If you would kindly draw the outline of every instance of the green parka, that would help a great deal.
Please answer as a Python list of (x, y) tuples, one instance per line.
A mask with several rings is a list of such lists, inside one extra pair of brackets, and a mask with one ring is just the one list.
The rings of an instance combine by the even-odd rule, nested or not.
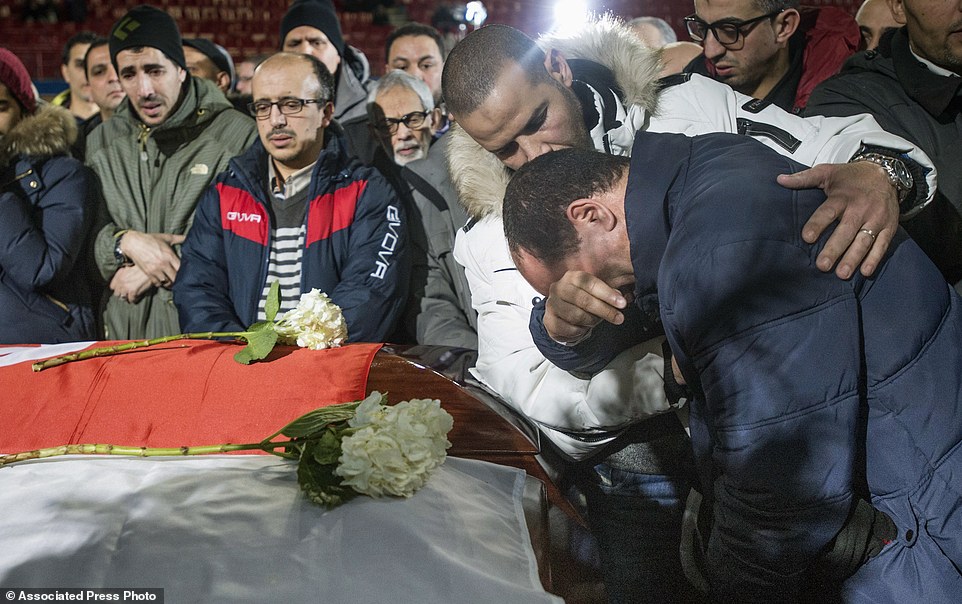
[[(105, 203), (102, 222), (107, 222), (98, 232), (95, 243), (95, 259), (102, 276), (109, 281), (118, 267), (114, 254), (115, 234), (124, 229), (153, 233), (186, 234), (191, 224), (197, 202), (218, 173), (226, 169), (229, 159), (247, 149), (258, 136), (254, 121), (234, 108), (212, 82), (190, 76), (184, 86), (185, 97), (171, 116), (160, 126), (148, 127), (140, 121), (128, 100), (119, 106), (113, 117), (92, 131), (86, 142), (86, 161), (99, 178)], [(134, 339), (156, 337), (179, 333), (179, 320), (170, 289), (152, 288), (136, 304), (111, 296), (105, 309), (104, 320), (107, 339)]]

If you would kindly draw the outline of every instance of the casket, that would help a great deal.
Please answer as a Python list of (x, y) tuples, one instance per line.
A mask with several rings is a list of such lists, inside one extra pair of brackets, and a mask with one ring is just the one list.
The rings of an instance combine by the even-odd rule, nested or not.
[(320, 406), (359, 399), (374, 390), (385, 392), (392, 403), (413, 398), (437, 398), (454, 419), (448, 461), (423, 489), (410, 498), (356, 499), (330, 511), (309, 503), (298, 490), (292, 462), (267, 455), (144, 458), (72, 456), (35, 460), (0, 468), (0, 586), (163, 588), (167, 601), (240, 602), (289, 601), (549, 602), (554, 601), (548, 523), (549, 505), (572, 512), (544, 469), (538, 432), (498, 398), (467, 378), (473, 352), (445, 347), (353, 345), (322, 352), (279, 346), (267, 360), (244, 367), (233, 360), (238, 344), (189, 340), (61, 365), (38, 373), (31, 370), (31, 359), (60, 349), (30, 347), (0, 348), (0, 452), (10, 453), (66, 444), (93, 443), (172, 447), (259, 441), (299, 415)]

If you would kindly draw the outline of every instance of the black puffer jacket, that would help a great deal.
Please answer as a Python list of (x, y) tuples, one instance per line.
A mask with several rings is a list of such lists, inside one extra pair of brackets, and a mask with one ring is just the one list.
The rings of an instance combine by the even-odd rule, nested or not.
[(0, 140), (0, 343), (49, 343), (95, 339), (94, 318), (85, 267), (89, 266), (85, 253), (93, 219), (96, 195), (95, 181), (90, 170), (69, 155), (69, 145), (76, 137), (76, 124), (70, 113), (60, 107), (42, 106), (35, 115), (27, 116)]

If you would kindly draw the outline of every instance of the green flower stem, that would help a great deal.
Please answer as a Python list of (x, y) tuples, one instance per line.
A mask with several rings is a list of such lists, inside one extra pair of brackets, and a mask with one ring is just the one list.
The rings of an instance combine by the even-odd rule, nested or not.
[(90, 349), (37, 362), (32, 365), (33, 371), (37, 372), (66, 363), (85, 359), (111, 355), (120, 352), (185, 339), (210, 339), (224, 337), (247, 338), (253, 332), (248, 331), (244, 332), (213, 332), (181, 334), (145, 340), (139, 340), (113, 346)]
[(103, 444), (84, 444), (64, 445), (0, 456), (0, 467), (28, 460), (75, 454), (94, 455), (118, 455), (142, 457), (175, 456), (190, 456), (227, 453), (236, 451), (257, 450), (288, 459), (298, 459), (298, 454), (282, 451), (275, 451), (275, 449), (297, 445), (302, 446), (306, 441), (317, 440), (318, 436), (293, 440), (272, 441), (268, 439), (257, 443), (239, 444), (230, 444), (172, 447), (150, 447)]

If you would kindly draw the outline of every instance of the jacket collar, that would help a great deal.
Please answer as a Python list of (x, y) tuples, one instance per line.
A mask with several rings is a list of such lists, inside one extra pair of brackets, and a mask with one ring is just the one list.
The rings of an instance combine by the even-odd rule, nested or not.
[(933, 116), (942, 115), (962, 92), (962, 77), (944, 77), (931, 71), (913, 55), (910, 49), (907, 29), (904, 27), (885, 36), (881, 41), (879, 51), (884, 56), (891, 56), (896, 74), (907, 94)]
[(33, 115), (25, 116), (6, 136), (0, 137), (0, 166), (4, 166), (17, 156), (44, 157), (68, 154), (70, 146), (77, 138), (78, 129), (75, 118), (64, 108), (44, 103), (40, 105)]

